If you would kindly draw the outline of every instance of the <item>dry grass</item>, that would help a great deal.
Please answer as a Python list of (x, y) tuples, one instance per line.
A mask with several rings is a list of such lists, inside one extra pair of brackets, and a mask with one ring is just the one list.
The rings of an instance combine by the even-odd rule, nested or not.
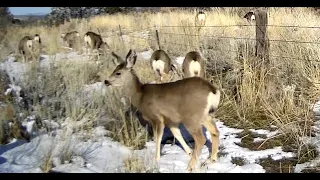
[(124, 160), (123, 165), (124, 169), (122, 170), (126, 173), (159, 173), (159, 170), (153, 158), (152, 158), (153, 156), (148, 155), (150, 156), (145, 155), (144, 157), (140, 157), (136, 155), (132, 154), (130, 157)]
[[(124, 56), (130, 48), (140, 51), (151, 48), (158, 48), (154, 40), (135, 38), (131, 36), (142, 36), (139, 31), (150, 30), (149, 38), (155, 39), (154, 32), (154, 24), (158, 25), (162, 49), (168, 51), (171, 57), (183, 56), (190, 50), (200, 50), (207, 60), (206, 65), (208, 79), (214, 80), (222, 90), (222, 102), (215, 116), (231, 126), (245, 128), (257, 128), (262, 129), (269, 128), (270, 124), (277, 125), (282, 133), (294, 139), (294, 143), (301, 147), (304, 146), (299, 137), (311, 134), (310, 130), (314, 117), (309, 107), (315, 103), (320, 94), (318, 63), (310, 60), (319, 59), (320, 50), (317, 44), (276, 42), (270, 41), (270, 64), (266, 65), (253, 56), (255, 41), (248, 40), (216, 37), (239, 37), (254, 38), (256, 28), (249, 26), (207, 27), (202, 29), (199, 36), (196, 28), (188, 27), (163, 27), (167, 26), (194, 26), (194, 14), (186, 11), (169, 11), (163, 13), (119, 14), (93, 17), (87, 20), (75, 20), (58, 27), (35, 26), (31, 27), (10, 27), (4, 40), (5, 46), (14, 52), (20, 39), (25, 35), (39, 33), (42, 37), (45, 48), (44, 53), (53, 54), (61, 51), (60, 33), (75, 30), (82, 34), (89, 30), (101, 33), (110, 46), (112, 50)], [(93, 78), (99, 70), (107, 77), (111, 72), (113, 67), (99, 69), (96, 65), (85, 63), (69, 63), (63, 62), (48, 74), (48, 82), (39, 83), (33, 78), (27, 78), (32, 84), (34, 94), (39, 94), (41, 89), (48, 99), (55, 97), (65, 109), (65, 114), (61, 117), (70, 117), (76, 121), (84, 117), (91, 119), (92, 125), (104, 114), (103, 118), (117, 120), (109, 122), (108, 129), (114, 132), (113, 137), (128, 146), (141, 147), (144, 136), (138, 133), (141, 129), (134, 118), (123, 118), (127, 108), (120, 102), (121, 94), (118, 90), (107, 90), (105, 95), (97, 95), (89, 101), (83, 96), (79, 94), (79, 90), (86, 84), (91, 83)], [(316, 26), (320, 21), (316, 14), (307, 8), (268, 8), (268, 14), (269, 24), (276, 25)], [(268, 26), (268, 39), (304, 41), (314, 41), (320, 37), (317, 29), (295, 28), (284, 28)], [(241, 18), (243, 12), (234, 8), (217, 8), (216, 10), (207, 13), (207, 26), (220, 26), (248, 24), (245, 20)], [(138, 60), (135, 68), (140, 79), (144, 82), (156, 80), (148, 63)], [(41, 116), (50, 117), (51, 110), (46, 106), (37, 106), (45, 109), (39, 111)], [(120, 23), (124, 35), (122, 40), (117, 34)], [(228, 65), (233, 70), (222, 73), (221, 68)], [(108, 55), (102, 59), (106, 63), (112, 58)], [(56, 89), (60, 83), (64, 84), (64, 88)], [(287, 58), (275, 57), (275, 55), (288, 57)], [(62, 95), (57, 95), (59, 90), (61, 90)], [(239, 99), (234, 100), (235, 94)], [(295, 87), (290, 89), (288, 86)]]

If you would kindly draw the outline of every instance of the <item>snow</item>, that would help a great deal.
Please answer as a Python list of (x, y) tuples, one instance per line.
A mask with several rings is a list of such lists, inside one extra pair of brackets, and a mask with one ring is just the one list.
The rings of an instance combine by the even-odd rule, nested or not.
[[(64, 164), (55, 158), (53, 163), (57, 166), (51, 170), (66, 172), (81, 172), (85, 173), (94, 172), (115, 172), (120, 170), (123, 164), (123, 160), (130, 157), (130, 155), (135, 154), (140, 157), (146, 159), (146, 162), (153, 164), (155, 145), (153, 141), (147, 143), (145, 149), (133, 151), (117, 142), (112, 141), (110, 138), (103, 137), (106, 132), (103, 127), (98, 127), (93, 130), (95, 136), (99, 137), (99, 141), (95, 141), (81, 142), (74, 133), (68, 142), (72, 142), (69, 147), (77, 154), (70, 162)], [(219, 173), (223, 172), (236, 173), (262, 173), (266, 171), (256, 162), (261, 158), (267, 158), (269, 155), (275, 159), (286, 157), (293, 157), (292, 153), (282, 151), (281, 147), (276, 147), (272, 149), (257, 151), (251, 151), (246, 148), (242, 148), (234, 143), (242, 141), (236, 135), (243, 130), (231, 128), (224, 125), (223, 122), (217, 121), (217, 125), (220, 131), (221, 147), (224, 147), (223, 152), (227, 154), (220, 157), (216, 163), (209, 163), (200, 168), (200, 163), (205, 161), (209, 156), (209, 151), (207, 147), (204, 147), (199, 158), (198, 167), (194, 172), (212, 172)], [(24, 143), (17, 141), (12, 144), (18, 144), (10, 148), (6, 148), (11, 144), (1, 146), (2, 152), (0, 157), (6, 160), (0, 165), (0, 172), (11, 172), (34, 171), (38, 168), (44, 155), (50, 151), (50, 148), (54, 148), (53, 155), (58, 156), (65, 145), (61, 139), (63, 136), (63, 129), (55, 136), (41, 135), (35, 138), (29, 143)], [(163, 154), (157, 164), (160, 172), (164, 173), (179, 172), (184, 173), (188, 171), (186, 169), (190, 158), (179, 146), (166, 144), (162, 150)], [(244, 159), (246, 163), (242, 167), (231, 163), (232, 157), (240, 157)], [(68, 132), (65, 137), (69, 137)]]
[[(158, 162), (154, 162), (155, 144), (152, 140), (146, 143), (146, 148), (139, 150), (132, 150), (126, 147), (106, 136), (109, 132), (105, 130), (102, 126), (96, 127), (90, 132), (74, 132), (75, 129), (90, 120), (84, 118), (76, 122), (70, 118), (66, 118), (62, 123), (46, 120), (42, 122), (54, 133), (42, 134), (35, 137), (29, 142), (15, 139), (8, 144), (4, 145), (0, 145), (0, 172), (20, 172), (37, 173), (42, 172), (40, 167), (43, 162), (45, 157), (51, 154), (54, 167), (51, 170), (57, 172), (80, 173), (90, 173), (119, 172), (123, 172), (123, 161), (128, 158), (135, 156), (142, 160), (147, 169), (157, 168), (160, 173), (186, 173), (188, 163), (190, 158), (181, 148), (176, 145), (165, 144), (162, 149), (162, 156)], [(201, 166), (199, 166), (209, 158), (209, 149), (204, 146), (199, 157), (198, 163), (194, 172), (219, 173), (264, 173), (265, 169), (258, 163), (260, 159), (270, 157), (275, 160), (294, 157), (296, 155), (291, 152), (283, 152), (281, 147), (276, 147), (269, 149), (254, 151), (241, 147), (236, 144), (241, 142), (241, 138), (238, 138), (238, 134), (244, 130), (227, 127), (222, 121), (217, 120), (216, 123), (220, 133), (220, 152), (224, 152), (215, 163), (206, 163)], [(5, 70), (8, 74), (12, 83), (6, 91), (6, 95), (13, 91), (19, 94), (22, 88), (19, 85), (29, 65), (15, 61), (14, 57), (8, 57), (7, 61), (0, 64), (0, 69)], [(65, 61), (67, 58), (69, 62), (76, 61), (86, 62), (88, 58), (75, 52), (58, 53), (54, 56), (42, 55), (42, 59), (40, 62), (40, 68), (49, 67), (51, 61)], [(95, 93), (105, 93), (105, 86), (100, 82), (83, 86), (83, 92), (87, 94), (89, 98)], [(320, 121), (315, 123), (314, 128), (317, 132), (315, 137), (305, 137), (304, 142), (314, 144), (320, 152), (319, 134), (320, 136)], [(319, 157), (311, 161), (303, 164), (297, 164), (295, 167), (295, 172), (301, 172), (305, 167), (319, 165)], [(35, 121), (35, 117), (29, 116), (21, 124), (26, 127), (28, 132), (32, 134)], [(249, 129), (252, 133), (265, 135), (269, 138), (279, 133), (278, 131), (271, 131), (260, 129)], [(150, 59), (153, 50), (149, 50), (139, 53), (139, 56), (145, 60)], [(66, 150), (71, 152), (72, 156), (70, 160), (62, 162), (61, 157)], [(232, 158), (239, 157), (244, 160), (244, 165), (240, 166), (232, 163)], [(320, 101), (314, 105), (314, 112), (320, 116)], [(181, 56), (174, 59), (178, 65), (182, 65), (184, 58)], [(258, 137), (254, 139), (254, 142), (263, 141), (266, 139)], [(91, 137), (87, 141), (83, 140), (83, 136)], [(210, 135), (208, 131), (207, 135), (210, 140)]]
[(185, 57), (179, 56), (181, 57), (177, 57), (176, 60), (176, 62), (180, 65), (182, 65)]
[(139, 55), (137, 56), (141, 56), (139, 57), (145, 60), (150, 60), (151, 57), (153, 52), (152, 50), (147, 50), (149, 51), (144, 51), (140, 53), (136, 53)]

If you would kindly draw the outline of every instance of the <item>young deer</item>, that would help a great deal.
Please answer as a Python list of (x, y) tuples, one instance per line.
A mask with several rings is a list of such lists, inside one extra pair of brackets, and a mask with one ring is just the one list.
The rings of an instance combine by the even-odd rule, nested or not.
[(194, 76), (198, 76), (204, 78), (205, 78), (205, 73), (204, 60), (198, 51), (192, 51), (187, 53), (183, 62), (182, 67), (182, 71), (184, 75), (184, 78), (192, 77)]
[(195, 20), (195, 26), (199, 26), (198, 29), (199, 32), (201, 28), (203, 26), (205, 26), (206, 20), (206, 15), (203, 11), (199, 11), (196, 15)]
[(101, 36), (93, 32), (89, 31), (84, 35), (84, 41), (86, 45), (86, 51), (88, 54), (88, 48), (90, 48), (90, 50), (98, 56), (98, 61), (100, 56), (99, 49), (102, 48), (105, 54), (105, 50), (110, 48), (109, 47), (108, 44), (102, 40)]
[(22, 55), (23, 61), (25, 64), (31, 55), (32, 60), (35, 61), (39, 58), (41, 49), (41, 39), (39, 35), (37, 34), (36, 33), (34, 37), (28, 36), (23, 37), (20, 41), (18, 46), (18, 50), (21, 55)]
[(203, 124), (209, 131), (211, 135), (212, 149), (210, 160), (213, 161), (217, 160), (217, 155), (219, 143), (219, 132), (215, 124), (212, 120), (210, 116), (218, 107), (220, 100), (220, 92), (216, 86), (211, 84), (206, 80), (200, 77), (193, 77), (167, 83), (159, 84), (142, 84), (133, 69), (136, 62), (137, 56), (135, 50), (130, 50), (127, 55), (125, 61), (113, 52), (112, 55), (117, 59), (113, 61), (118, 65), (113, 72), (104, 83), (108, 86), (123, 86), (125, 96), (129, 97), (133, 106), (137, 108), (142, 115), (143, 119), (149, 122), (152, 126), (155, 138), (156, 146), (156, 152), (155, 159), (160, 160), (160, 146), (164, 128), (165, 126), (169, 128), (174, 136), (180, 143), (187, 154), (191, 157), (191, 150), (184, 140), (179, 129), (180, 122), (184, 125), (195, 141), (195, 147), (188, 165), (188, 170), (190, 171), (194, 169), (200, 152), (206, 140), (202, 131)]
[(255, 16), (254, 12), (250, 11), (248, 13), (247, 12), (243, 18), (247, 19), (247, 21), (251, 23), (255, 21)]
[(76, 44), (77, 46), (80, 42), (80, 34), (76, 31), (72, 31), (67, 33), (63, 33), (62, 32), (61, 37), (63, 40), (63, 41), (67, 47), (72, 48), (72, 49), (76, 47)]
[[(163, 76), (165, 75), (167, 75), (171, 72), (169, 71), (176, 71), (176, 69), (172, 63), (171, 64), (171, 60), (167, 53), (163, 50), (158, 50), (154, 51), (150, 59), (150, 62), (152, 69), (158, 78), (160, 78), (160, 82), (164, 81), (163, 80)], [(169, 80), (170, 81), (171, 81), (173, 77), (173, 73)]]

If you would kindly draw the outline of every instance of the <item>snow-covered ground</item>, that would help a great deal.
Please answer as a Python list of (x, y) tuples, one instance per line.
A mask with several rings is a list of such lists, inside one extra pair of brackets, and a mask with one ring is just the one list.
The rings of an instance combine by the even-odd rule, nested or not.
[[(145, 167), (151, 169), (154, 165), (158, 171), (163, 173), (180, 172), (187, 172), (187, 166), (190, 159), (188, 155), (178, 146), (169, 144), (164, 145), (162, 149), (162, 156), (158, 162), (154, 162), (155, 143), (152, 141), (146, 143), (146, 148), (139, 150), (132, 150), (111, 139), (106, 137), (107, 131), (101, 126), (95, 128), (91, 133), (86, 135), (90, 137), (88, 141), (84, 141), (81, 133), (72, 133), (72, 124), (68, 124), (67, 121), (63, 124), (53, 124), (46, 120), (44, 124), (50, 124), (55, 127), (50, 134), (45, 133), (41, 133), (36, 136), (29, 142), (18, 140), (14, 140), (10, 143), (5, 145), (0, 145), (0, 172), (31, 172), (35, 173), (42, 172), (40, 166), (45, 162), (44, 158), (51, 154), (54, 166), (52, 170), (58, 172), (89, 173), (112, 172), (124, 172), (124, 160), (132, 156), (142, 159)], [(253, 151), (236, 145), (242, 140), (237, 135), (244, 130), (227, 127), (221, 120), (216, 120), (217, 126), (220, 132), (220, 148), (223, 153), (219, 157), (217, 162), (207, 164), (200, 166), (209, 156), (209, 150), (205, 145), (202, 150), (197, 167), (194, 172), (221, 173), (264, 173), (265, 169), (258, 163), (258, 159), (270, 157), (276, 160), (293, 157), (296, 155), (290, 152), (283, 152), (281, 147), (275, 147), (272, 149)], [(14, 82), (21, 78), (26, 69), (26, 65), (22, 63), (14, 61), (13, 57), (9, 57), (8, 60), (0, 64), (0, 69), (5, 70), (13, 83), (7, 91), (21, 91)], [(60, 53), (53, 59), (84, 60), (82, 56), (72, 52), (64, 54)], [(320, 152), (320, 146), (317, 142), (320, 136), (320, 121), (318, 121), (314, 127), (317, 132), (315, 137), (309, 138), (305, 138), (305, 140), (317, 146)], [(101, 83), (84, 86), (84, 91), (89, 93), (93, 91), (103, 91), (104, 89)], [(316, 165), (320, 159), (318, 158), (310, 162), (295, 166), (295, 172), (299, 172), (307, 166)], [(259, 130), (250, 129), (251, 133), (264, 134), (268, 138), (277, 134), (277, 131)], [(72, 152), (72, 157), (65, 162), (61, 162), (61, 157), (67, 146), (68, 152)], [(23, 124), (31, 133), (34, 122), (34, 118), (29, 118)], [(244, 161), (244, 165), (240, 166), (232, 163), (232, 158), (241, 157)], [(49, 56), (44, 55), (41, 62), (44, 67), (49, 64)], [(148, 59), (152, 52), (148, 51), (138, 54), (144, 59)], [(183, 61), (183, 57), (176, 58), (176, 64), (181, 65)], [(315, 106), (314, 111), (320, 113), (320, 102)], [(263, 138), (257, 138), (253, 141), (263, 141)], [(209, 132), (207, 135), (210, 140)]]

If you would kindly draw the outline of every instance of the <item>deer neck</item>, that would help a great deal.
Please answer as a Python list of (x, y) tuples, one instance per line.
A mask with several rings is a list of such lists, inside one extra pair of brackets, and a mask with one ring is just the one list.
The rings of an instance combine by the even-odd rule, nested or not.
[(126, 86), (126, 89), (124, 90), (127, 97), (129, 97), (130, 100), (133, 106), (135, 106), (137, 108), (139, 107), (140, 101), (142, 95), (141, 88), (143, 84), (142, 84), (137, 76), (133, 70), (132, 69), (131, 75), (133, 75), (129, 77), (132, 78), (127, 80), (129, 80)]

